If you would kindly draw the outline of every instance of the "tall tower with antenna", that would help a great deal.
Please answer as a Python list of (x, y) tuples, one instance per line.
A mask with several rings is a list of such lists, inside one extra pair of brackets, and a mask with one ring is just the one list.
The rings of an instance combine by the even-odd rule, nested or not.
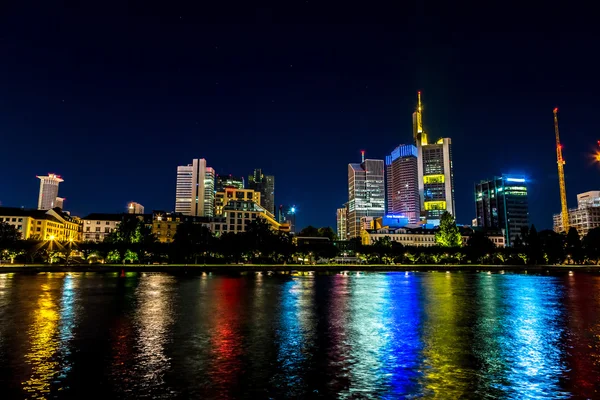
[(566, 193), (566, 188), (564, 172), (564, 168), (565, 162), (562, 155), (562, 146), (560, 142), (557, 112), (558, 114), (558, 108), (554, 108), (553, 112), (554, 116), (554, 123), (556, 143), (556, 149), (558, 169), (558, 173), (560, 189), (561, 207), (561, 216), (564, 232), (568, 232), (569, 226), (569, 222), (567, 202)]
[(420, 201), (421, 219), (434, 226), (438, 226), (442, 215), (445, 211), (455, 216), (453, 174), (452, 151), (451, 138), (443, 137), (430, 143), (429, 138), (423, 127), (421, 92), (418, 92), (418, 101), (417, 108), (413, 114), (413, 135), (417, 152), (417, 165), (418, 187)]

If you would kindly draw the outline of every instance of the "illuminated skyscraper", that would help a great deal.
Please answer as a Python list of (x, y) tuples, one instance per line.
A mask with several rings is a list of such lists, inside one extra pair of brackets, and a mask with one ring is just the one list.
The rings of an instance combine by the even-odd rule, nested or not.
[(127, 213), (132, 214), (144, 214), (144, 207), (140, 204), (136, 202), (130, 202), (127, 207)]
[(387, 214), (402, 215), (408, 218), (409, 223), (417, 223), (420, 218), (420, 204), (418, 178), (418, 167), (417, 148), (413, 145), (401, 145), (392, 151), (391, 156), (386, 156), (387, 188)]
[(205, 216), (209, 217), (213, 216), (214, 204), (214, 182), (215, 174), (212, 168), (206, 166), (206, 159), (194, 159), (192, 163), (185, 166), (178, 166), (177, 171), (176, 199), (175, 212), (193, 216)]
[(55, 202), (54, 207), (60, 208), (62, 210), (64, 207), (64, 200), (67, 200), (64, 198), (60, 197), (56, 197), (56, 198)]
[(361, 229), (361, 217), (382, 217), (385, 212), (385, 194), (384, 171), (384, 160), (364, 160), (364, 151), (362, 155), (363, 158), (361, 163), (352, 163), (348, 164), (348, 192), (349, 196), (348, 207), (348, 217), (347, 221), (349, 238), (360, 237)]
[(514, 176), (504, 175), (488, 181), (483, 181), (475, 185), (476, 215), (476, 227), (487, 228), (502, 229), (505, 237), (505, 241), (508, 246), (512, 246), (517, 235), (520, 235), (521, 229), (528, 226), (528, 211), (527, 188), (526, 179), (521, 176)]
[(253, 175), (250, 175), (248, 181), (248, 188), (249, 188), (261, 193), (261, 204), (263, 208), (264, 208), (272, 214), (275, 214), (274, 189), (274, 176), (266, 175), (263, 174), (261, 169), (255, 169)]
[(455, 216), (453, 174), (451, 138), (442, 138), (433, 143), (429, 143), (428, 136), (423, 128), (422, 116), (421, 93), (418, 91), (418, 108), (413, 114), (413, 135), (417, 149), (418, 159), (418, 173), (419, 191), (422, 216), (426, 218), (428, 224), (438, 225), (441, 216), (445, 210)]
[(60, 176), (53, 174), (49, 174), (46, 176), (36, 176), (41, 180), (39, 193), (38, 200), (38, 209), (43, 210), (48, 210), (56, 207), (56, 202), (58, 195), (59, 184), (64, 181)]
[(342, 208), (338, 208), (337, 211), (337, 236), (338, 240), (347, 240), (347, 209), (348, 208), (344, 207)]

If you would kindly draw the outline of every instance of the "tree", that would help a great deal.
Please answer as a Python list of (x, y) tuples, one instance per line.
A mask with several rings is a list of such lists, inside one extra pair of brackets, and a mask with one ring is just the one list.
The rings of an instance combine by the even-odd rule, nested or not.
[(586, 257), (590, 260), (594, 261), (596, 265), (600, 259), (600, 226), (589, 231), (583, 240), (583, 247)]
[(435, 235), (435, 239), (437, 244), (442, 247), (460, 247), (462, 244), (462, 238), (454, 218), (449, 212), (445, 211), (441, 217), (439, 228)]
[(555, 232), (551, 230), (544, 230), (539, 232), (538, 236), (541, 244), (542, 252), (545, 257), (547, 261), (545, 262), (552, 264), (560, 264), (564, 261), (565, 257), (565, 236), (561, 234)]
[(319, 229), (309, 225), (301, 230), (298, 234), (299, 237), (319, 237), (321, 236), (319, 230)]
[(4, 222), (0, 222), (0, 251), (5, 250), (14, 250), (17, 243), (21, 236), (16, 227), (10, 224)]
[(206, 253), (214, 249), (214, 237), (210, 229), (203, 225), (190, 222), (185, 222), (178, 225), (173, 240), (173, 247), (177, 250), (177, 254), (181, 255), (183, 259), (189, 262), (193, 261), (194, 265), (198, 263), (198, 257), (205, 257)]
[[(137, 253), (139, 259), (142, 258), (146, 250), (150, 249), (152, 245), (156, 242), (156, 238), (151, 232), (151, 228), (147, 227), (142, 221), (136, 217), (130, 217), (124, 219), (113, 232), (108, 235), (105, 240), (110, 249), (107, 253), (111, 254), (111, 260), (118, 258), (119, 263), (124, 260), (128, 250)], [(131, 260), (130, 255), (127, 259)], [(113, 251), (116, 251), (117, 257)]]
[(579, 234), (576, 228), (572, 227), (568, 231), (566, 238), (566, 253), (573, 262), (577, 263), (581, 263), (583, 259), (583, 251), (582, 245)]
[(529, 230), (527, 235), (526, 240), (528, 259), (531, 264), (537, 264), (538, 262), (542, 262), (543, 258), (542, 249), (540, 239), (534, 224), (532, 224)]

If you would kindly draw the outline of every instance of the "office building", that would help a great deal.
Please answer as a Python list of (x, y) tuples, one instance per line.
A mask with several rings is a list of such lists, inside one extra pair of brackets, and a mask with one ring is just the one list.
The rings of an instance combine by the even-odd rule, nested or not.
[(200, 216), (209, 217), (214, 217), (215, 192), (215, 177), (216, 175), (214, 169), (207, 166), (204, 178), (204, 213)]
[(417, 148), (413, 145), (401, 145), (392, 151), (391, 155), (386, 156), (387, 209), (387, 213), (395, 215), (401, 215), (407, 217), (410, 223), (417, 223), (420, 219), (420, 203), (418, 182), (418, 167)]
[(217, 175), (215, 182), (215, 192), (223, 192), (225, 188), (229, 188), (244, 189), (245, 187), (245, 182), (243, 177), (235, 177), (231, 175)]
[(423, 128), (421, 96), (418, 92), (418, 108), (413, 114), (413, 135), (417, 149), (418, 165), (418, 175), (421, 215), (428, 224), (439, 225), (440, 216), (446, 211), (455, 216), (453, 172), (451, 138), (442, 138), (430, 144), (428, 135)]
[(67, 242), (71, 241), (76, 242), (81, 240), (80, 220), (62, 211), (58, 208), (47, 210), (40, 210), (6, 207), (0, 207), (0, 221), (14, 226), (19, 234), (21, 239), (46, 240), (55, 240), (61, 242)]
[(130, 214), (144, 214), (144, 206), (136, 202), (130, 202), (127, 207), (127, 213)]
[(600, 191), (589, 191), (587, 192), (581, 193), (577, 195), (577, 200), (578, 208), (600, 207)]
[(267, 222), (273, 230), (277, 231), (286, 232), (290, 232), (290, 226), (285, 223), (281, 223), (277, 222), (274, 215), (254, 201), (250, 200), (237, 200), (235, 199), (228, 202), (223, 208), (221, 222), (216, 221), (210, 225), (215, 235), (220, 235), (228, 232), (233, 233), (240, 233), (245, 232), (250, 223), (260, 218)]
[(38, 200), (38, 210), (46, 210), (53, 209), (56, 205), (56, 200), (58, 196), (59, 184), (64, 181), (61, 177), (55, 174), (49, 174), (46, 176), (37, 176), (40, 180), (40, 186)]
[(54, 205), (54, 208), (58, 208), (62, 210), (64, 207), (64, 201), (67, 199), (60, 197), (56, 197)]
[(214, 216), (222, 216), (224, 208), (230, 201), (254, 201), (257, 205), (261, 205), (262, 198), (261, 197), (261, 193), (251, 189), (224, 188), (224, 190), (215, 194), (214, 207)]
[[(582, 238), (592, 229), (600, 227), (600, 191), (590, 191), (577, 195), (578, 204), (576, 208), (568, 210), (569, 227), (574, 227)], [(553, 214), (553, 230), (559, 233), (564, 231), (564, 229), (561, 214)]]
[(178, 166), (177, 171), (176, 199), (175, 212), (193, 216), (204, 216), (211, 217), (214, 213), (214, 192), (215, 184), (214, 180), (215, 176), (214, 170), (206, 165), (206, 159), (194, 159), (192, 163), (185, 166)]
[(291, 233), (295, 233), (296, 221), (296, 207), (293, 205), (289, 206), (280, 205), (278, 209), (277, 220), (280, 223), (289, 225)]
[(348, 238), (360, 237), (361, 227), (361, 218), (366, 217), (382, 217), (385, 213), (385, 195), (384, 172), (384, 160), (364, 159), (364, 152), (362, 152), (362, 163), (348, 163), (348, 213), (347, 220)]
[(253, 175), (250, 175), (248, 181), (248, 188), (256, 191), (261, 194), (261, 206), (265, 209), (272, 214), (275, 214), (274, 189), (274, 176), (266, 175), (263, 174), (261, 169), (255, 169)]
[(476, 217), (476, 226), (479, 228), (490, 228), (503, 230), (506, 240), (507, 246), (512, 246), (517, 236), (521, 234), (521, 229), (529, 226), (528, 212), (527, 183), (525, 178), (521, 176), (502, 175), (491, 180), (482, 181), (475, 185)]
[(340, 240), (347, 240), (347, 232), (348, 234), (347, 225), (347, 207), (337, 208), (337, 239)]

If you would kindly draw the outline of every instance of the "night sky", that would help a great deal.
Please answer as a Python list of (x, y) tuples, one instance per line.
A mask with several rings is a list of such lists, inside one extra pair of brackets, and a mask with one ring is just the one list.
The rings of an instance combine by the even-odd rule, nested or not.
[(67, 199), (64, 207), (80, 217), (92, 212), (122, 212), (128, 201), (136, 201), (151, 209), (174, 209), (176, 167), (204, 157), (219, 174), (248, 175), (256, 167), (276, 176), (276, 204), (295, 204), (299, 210), (297, 225), (335, 226), (335, 210), (347, 200), (347, 163), (360, 161), (360, 149), (365, 149), (368, 158), (384, 158), (396, 145), (412, 142), (411, 115), (415, 107), (417, 89), (423, 92), (425, 129), (431, 138), (452, 137), (457, 220), (468, 225), (475, 214), (473, 183), (503, 173), (521, 173), (530, 177), (530, 215), (538, 229), (551, 228), (552, 214), (560, 210), (552, 111), (557, 105), (566, 167), (568, 203), (574, 208), (578, 192), (600, 189), (600, 169), (591, 160), (600, 136), (600, 83), (599, 34), (587, 31), (583, 18), (572, 25), (565, 19), (543, 19), (543, 23), (509, 16), (510, 11), (409, 8), (370, 8), (370, 2), (325, 4), (318, 1), (284, 1), (274, 8), (249, 9), (228, 1), (223, 9), (180, 6), (124, 5), (114, 8), (76, 8), (71, 3), (50, 1), (0, 8), (0, 202), (6, 206), (36, 207), (39, 183), (35, 176), (53, 172), (63, 176), (59, 194)]

